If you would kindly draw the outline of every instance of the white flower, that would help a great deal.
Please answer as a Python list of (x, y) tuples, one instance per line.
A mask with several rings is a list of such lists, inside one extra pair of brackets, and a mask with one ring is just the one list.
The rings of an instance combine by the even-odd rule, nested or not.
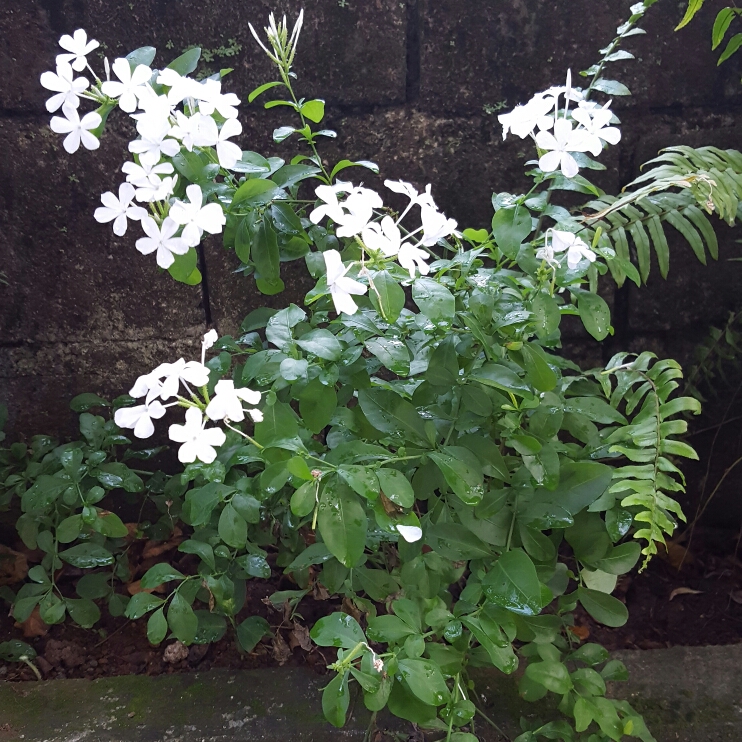
[(422, 529), (416, 526), (396, 525), (395, 528), (405, 540), (410, 543), (418, 541), (422, 538)]
[(621, 140), (621, 133), (619, 129), (608, 125), (613, 115), (609, 108), (609, 102), (603, 108), (579, 108), (572, 113), (572, 117), (584, 127), (585, 148), (595, 156), (599, 156), (603, 148), (603, 141), (615, 145)]
[[(242, 407), (243, 401), (250, 405), (257, 405), (261, 398), (261, 393), (247, 388), (234, 388), (234, 381), (221, 379), (215, 386), (215, 395), (206, 408), (205, 413), (210, 419), (215, 420), (227, 419), (236, 422), (244, 421), (244, 411)], [(247, 412), (256, 421), (263, 420), (260, 411), (251, 409)]]
[(571, 122), (561, 118), (555, 121), (553, 134), (548, 131), (540, 131), (536, 136), (536, 143), (541, 150), (548, 150), (539, 160), (539, 166), (543, 172), (552, 172), (560, 168), (564, 176), (568, 178), (574, 177), (579, 171), (578, 164), (569, 152), (584, 152), (588, 148), (584, 134), (579, 130), (573, 130)]
[(174, 262), (174, 255), (185, 255), (190, 248), (181, 237), (173, 237), (179, 228), (178, 224), (169, 216), (164, 219), (162, 226), (158, 227), (157, 223), (151, 216), (145, 215), (141, 221), (143, 229), (147, 236), (136, 240), (136, 249), (145, 256), (156, 251), (156, 260), (159, 267), (167, 270)]
[(216, 329), (212, 329), (205, 333), (202, 340), (202, 351), (204, 352), (209, 349), (215, 344), (218, 339), (218, 334)]
[(88, 42), (86, 32), (82, 29), (77, 29), (72, 36), (65, 34), (59, 40), (59, 46), (70, 53), (61, 54), (56, 57), (57, 64), (62, 62), (71, 64), (72, 68), (77, 71), (83, 70), (87, 64), (86, 55), (100, 46), (99, 42), (92, 39)]
[(182, 237), (188, 246), (195, 246), (199, 244), (203, 231), (213, 234), (220, 233), (226, 220), (222, 207), (217, 203), (210, 203), (203, 206), (203, 196), (200, 186), (193, 184), (186, 187), (186, 192), (189, 202), (177, 201), (171, 206), (170, 215), (175, 222), (184, 226)]
[(185, 425), (172, 424), (169, 429), (169, 436), (172, 441), (182, 443), (178, 453), (178, 458), (183, 463), (191, 463), (198, 459), (204, 463), (212, 463), (216, 457), (215, 447), (221, 446), (227, 440), (224, 432), (219, 428), (204, 429), (205, 422), (200, 411), (194, 407), (189, 407), (185, 414)]
[(359, 282), (346, 276), (349, 267), (345, 267), (337, 250), (328, 250), (323, 253), (327, 271), (326, 280), (337, 313), (353, 314), (359, 309), (350, 295), (364, 295), (369, 288)]
[(100, 223), (107, 223), (113, 221), (113, 232), (119, 237), (126, 233), (128, 223), (127, 218), (137, 221), (147, 218), (147, 212), (144, 208), (131, 204), (135, 194), (135, 187), (130, 183), (122, 183), (119, 187), (119, 194), (118, 198), (111, 192), (107, 192), (101, 195), (101, 201), (104, 205), (95, 209), (94, 218)]
[(535, 255), (536, 259), (543, 260), (552, 268), (558, 268), (559, 264), (554, 255), (554, 250), (552, 245), (548, 241), (548, 234), (543, 247), (536, 251)]
[(542, 93), (531, 99), (527, 104), (518, 106), (509, 113), (497, 116), (499, 121), (503, 127), (503, 141), (506, 137), (510, 131), (522, 139), (532, 134), (536, 126), (541, 130), (550, 129), (554, 120), (548, 115), (554, 106), (553, 101), (543, 97)]
[(434, 209), (437, 208), (431, 194), (431, 185), (427, 184), (425, 192), (420, 193), (409, 183), (401, 180), (397, 181), (385, 180), (384, 185), (392, 191), (405, 195), (410, 199), (410, 206), (417, 204), (424, 205)]
[(324, 204), (315, 208), (310, 214), (309, 218), (312, 223), (317, 224), (325, 217), (327, 216), (335, 222), (339, 222), (345, 217), (345, 213), (338, 201), (338, 193), (352, 193), (355, 187), (349, 182), (338, 181), (333, 185), (324, 185), (318, 186), (315, 190), (318, 199), (325, 202)]
[(89, 85), (88, 80), (82, 77), (74, 78), (73, 68), (66, 62), (58, 60), (56, 73), (48, 71), (43, 73), (40, 78), (40, 82), (43, 87), (57, 93), (46, 101), (46, 107), (49, 112), (54, 112), (64, 105), (74, 108), (79, 106), (79, 96)]
[(146, 184), (137, 188), (136, 195), (137, 200), (144, 202), (151, 203), (157, 201), (165, 201), (173, 194), (178, 177), (177, 175), (164, 178), (156, 185), (154, 183), (150, 184)]
[(375, 222), (367, 225), (362, 231), (361, 236), (364, 243), (369, 249), (378, 250), (388, 257), (396, 256), (399, 252), (401, 244), (401, 234), (397, 225), (391, 217), (387, 215), (382, 219), (380, 224)]
[(226, 119), (232, 119), (237, 117), (238, 113), (236, 106), (240, 104), (240, 99), (233, 93), (229, 93), (225, 94), (221, 93), (221, 82), (207, 78), (199, 85), (199, 89), (195, 91), (195, 95), (199, 100), (199, 112), (206, 115), (212, 115), (215, 110)]
[(166, 95), (171, 105), (176, 105), (186, 98), (194, 98), (198, 96), (198, 89), (201, 85), (195, 80), (181, 75), (176, 71), (170, 68), (166, 68), (159, 73), (156, 83), (171, 88)]
[(383, 672), (384, 668), (384, 663), (382, 659), (374, 654), (372, 663), (374, 668), (377, 673)]
[(139, 155), (142, 164), (154, 165), (159, 161), (162, 155), (172, 157), (180, 151), (180, 145), (175, 139), (167, 138), (170, 128), (170, 124), (167, 119), (157, 115), (147, 116), (138, 119), (137, 130), (142, 138), (130, 142), (128, 146), (129, 151)]
[(430, 272), (430, 268), (426, 262), (431, 256), (426, 252), (408, 242), (404, 242), (401, 246), (397, 256), (397, 260), (402, 267), (407, 269), (411, 278), (415, 278), (415, 268), (417, 267), (422, 275), (426, 275)]
[(128, 113), (136, 111), (138, 97), (144, 94), (145, 86), (152, 76), (152, 71), (147, 65), (137, 65), (133, 72), (128, 60), (124, 58), (117, 58), (112, 65), (112, 69), (121, 82), (107, 81), (102, 84), (101, 91), (106, 95), (112, 98), (119, 98), (119, 105), (122, 110)]
[(550, 231), (552, 239), (551, 244), (554, 252), (560, 252), (567, 251), (567, 264), (570, 269), (575, 269), (583, 258), (587, 259), (590, 262), (594, 262), (596, 258), (595, 254), (583, 240), (573, 233), (551, 229)]
[(118, 409), (115, 413), (114, 418), (115, 423), (121, 428), (133, 428), (134, 435), (138, 438), (149, 438), (154, 432), (154, 426), (151, 419), (158, 419), (164, 416), (166, 410), (162, 404), (156, 400), (151, 402), (148, 400), (145, 404), (132, 407)]
[(139, 376), (132, 387), (129, 391), (129, 395), (135, 398), (147, 397), (146, 402), (148, 403), (159, 397), (162, 389), (162, 385), (161, 378), (170, 364), (163, 363), (147, 374)]
[(236, 118), (229, 118), (223, 125), (218, 134), (218, 140), (216, 144), (216, 148), (219, 164), (226, 169), (231, 169), (242, 156), (242, 150), (238, 145), (232, 142), (227, 139), (242, 133), (242, 125)]
[(423, 227), (423, 236), (420, 244), (430, 247), (434, 245), (441, 239), (450, 235), (456, 230), (457, 222), (452, 219), (447, 219), (444, 214), (440, 213), (435, 209), (424, 206), (421, 209), (421, 219)]
[(66, 118), (55, 116), (51, 119), (50, 126), (54, 133), (67, 134), (63, 142), (64, 149), (71, 154), (77, 151), (81, 142), (86, 149), (95, 150), (100, 146), (100, 142), (91, 132), (101, 124), (102, 120), (100, 115), (96, 112), (88, 112), (81, 120), (75, 108), (65, 104), (62, 109)]
[(187, 362), (182, 358), (171, 364), (164, 364), (152, 373), (158, 373), (164, 380), (161, 385), (160, 396), (163, 400), (167, 400), (177, 395), (180, 387), (181, 380), (187, 384), (189, 383), (196, 387), (202, 387), (207, 385), (209, 380), (209, 369), (201, 363), (194, 361)]
[(166, 95), (157, 95), (150, 85), (145, 85), (140, 90), (138, 94), (138, 102), (141, 112), (130, 114), (135, 120), (139, 120), (148, 116), (158, 117), (165, 120), (169, 119), (175, 106), (171, 103)]
[(135, 186), (141, 187), (146, 184), (150, 184), (158, 186), (161, 182), (160, 175), (173, 173), (174, 169), (172, 163), (166, 162), (156, 164), (144, 163), (140, 165), (134, 162), (126, 162), (122, 167), (122, 171), (127, 174), (126, 180)]
[(192, 151), (194, 146), (203, 147), (212, 146), (216, 144), (219, 138), (218, 126), (212, 117), (197, 113), (191, 116), (186, 116), (182, 111), (175, 111), (176, 123), (170, 130), (170, 135), (182, 141), (183, 145), (188, 151)]
[(383, 202), (379, 194), (370, 189), (359, 187), (353, 190), (341, 207), (348, 212), (337, 223), (341, 225), (336, 231), (337, 237), (352, 237), (360, 233), (373, 216), (373, 208), (382, 208)]

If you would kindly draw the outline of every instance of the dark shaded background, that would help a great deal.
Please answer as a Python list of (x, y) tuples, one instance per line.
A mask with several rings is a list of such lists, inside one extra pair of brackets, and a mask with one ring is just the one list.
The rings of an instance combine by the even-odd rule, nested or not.
[[(0, 9), (0, 265), (10, 284), (0, 288), (0, 397), (10, 406), (9, 434), (66, 433), (76, 425), (67, 401), (82, 390), (113, 396), (126, 391), (137, 375), (178, 356), (197, 357), (200, 334), (210, 326), (231, 334), (248, 311), (266, 302), (275, 306), (300, 301), (307, 286), (303, 262), (284, 266), (288, 291), (265, 301), (250, 280), (232, 274), (238, 261), (214, 239), (206, 243), (206, 287), (178, 285), (134, 249), (136, 229), (119, 239), (92, 218), (101, 192), (116, 189), (132, 131), (128, 117), (113, 116), (100, 150), (66, 155), (59, 136), (50, 132), (44, 102), (49, 94), (37, 82), (42, 71), (53, 69), (59, 36), (81, 27), (106, 44), (104, 53), (112, 59), (146, 43), (159, 49), (157, 60), (167, 62), (191, 44), (215, 51), (210, 68), (235, 67), (224, 86), (246, 99), (248, 90), (273, 77), (267, 61), (250, 36), (247, 25), (264, 26), (270, 9), (295, 15), (303, 3), (239, 0), (3, 0)], [(340, 136), (321, 151), (331, 163), (342, 157), (377, 161), (385, 178), (403, 178), (422, 186), (430, 182), (439, 205), (463, 226), (488, 226), (492, 191), (520, 189), (523, 160), (532, 153), (518, 138), (503, 143), (496, 115), (551, 84), (561, 83), (569, 66), (575, 73), (591, 64), (628, 14), (629, 0), (305, 0), (305, 19), (296, 66), (299, 94), (327, 99), (327, 122)], [(608, 73), (630, 86), (634, 96), (614, 102), (622, 121), (623, 141), (602, 157), (609, 169), (599, 184), (613, 193), (637, 175), (639, 166), (665, 146), (680, 144), (739, 147), (740, 67), (737, 57), (717, 69), (709, 32), (721, 2), (707, 2), (701, 15), (681, 33), (672, 33), (686, 2), (663, 0), (650, 10), (643, 25), (649, 34), (630, 38), (626, 46), (639, 60), (613, 64)], [(614, 292), (607, 283), (604, 294), (613, 302), (616, 334), (603, 352), (575, 329), (568, 331), (568, 347), (576, 356), (597, 361), (615, 349), (650, 349), (684, 359), (710, 323), (738, 304), (741, 264), (726, 260), (739, 253), (731, 230), (720, 223), (721, 260), (703, 269), (683, 241), (674, 241), (669, 281), (662, 281), (655, 270), (646, 289)], [(290, 120), (282, 108), (269, 111), (244, 103), (241, 147), (290, 158), (292, 145), (273, 145), (269, 132)], [(374, 184), (373, 177), (359, 170), (353, 176)]]

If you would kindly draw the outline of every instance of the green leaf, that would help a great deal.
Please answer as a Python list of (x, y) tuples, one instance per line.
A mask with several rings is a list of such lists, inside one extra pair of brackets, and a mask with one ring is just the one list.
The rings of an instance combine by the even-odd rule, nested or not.
[(0, 643), (0, 660), (7, 662), (19, 662), (22, 656), (32, 661), (37, 655), (35, 649), (26, 643), (15, 639)]
[(354, 161), (343, 159), (335, 165), (330, 174), (330, 180), (334, 180), (337, 173), (349, 167), (361, 166), (371, 170), (373, 172), (379, 174), (379, 169), (377, 164), (370, 161), (360, 160), (362, 161)]
[(352, 649), (366, 640), (364, 633), (357, 621), (346, 613), (335, 612), (318, 620), (314, 625), (310, 633), (311, 639), (320, 646), (341, 647), (347, 649)]
[(126, 606), (125, 615), (128, 618), (134, 620), (140, 618), (150, 611), (162, 605), (165, 602), (160, 598), (146, 592), (141, 592), (134, 595)]
[(186, 578), (180, 571), (166, 563), (158, 563), (149, 569), (142, 578), (140, 585), (143, 590), (155, 588), (165, 583), (176, 580), (180, 581)]
[(248, 103), (251, 103), (259, 96), (264, 92), (275, 87), (284, 84), (279, 81), (273, 81), (261, 85), (257, 87), (250, 92), (248, 96)]
[(369, 295), (374, 306), (388, 323), (394, 323), (399, 317), (405, 302), (405, 295), (404, 291), (393, 277), (386, 270), (373, 274), (373, 285), (369, 290)]
[(171, 601), (167, 614), (167, 622), (174, 636), (186, 645), (191, 644), (195, 638), (198, 627), (198, 620), (191, 606), (179, 592), (176, 592)]
[(728, 59), (735, 53), (736, 53), (742, 44), (742, 34), (738, 33), (733, 36), (729, 41), (724, 51), (721, 55), (717, 63), (718, 66)]
[(480, 435), (472, 434), (458, 437), (457, 444), (466, 448), (473, 452), (479, 460), (482, 465), (482, 470), (485, 475), (490, 476), (506, 482), (509, 478), (509, 471), (498, 446), (493, 442), (491, 438)]
[(293, 328), (298, 324), (306, 319), (306, 313), (299, 307), (294, 304), (290, 304), (287, 308), (281, 310), (272, 315), (268, 320), (266, 327), (266, 339), (280, 349), (285, 350), (293, 343)]
[(59, 542), (65, 544), (70, 543), (76, 539), (79, 535), (82, 527), (82, 516), (78, 514), (70, 516), (61, 521), (57, 529), (57, 538)]
[(310, 481), (300, 486), (293, 494), (290, 501), (291, 512), (300, 517), (304, 517), (313, 511), (316, 503), (315, 496), (315, 490), (316, 486), (314, 481)]
[(98, 468), (97, 473), (97, 479), (105, 488), (110, 489), (122, 488), (127, 492), (138, 493), (144, 491), (144, 485), (143, 480), (123, 463), (115, 462), (101, 464)]
[(201, 280), (201, 276), (200, 272), (197, 268), (197, 254), (195, 248), (190, 248), (186, 254), (182, 255), (176, 255), (173, 264), (168, 268), (168, 272), (174, 280), (187, 285), (197, 285)]
[(470, 379), (477, 381), (482, 384), (506, 391), (527, 399), (533, 399), (533, 393), (526, 382), (518, 376), (516, 372), (503, 365), (495, 363), (486, 363), (481, 367), (474, 370), (470, 375)]
[(391, 643), (399, 643), (408, 636), (417, 634), (416, 630), (398, 617), (393, 615), (382, 615), (369, 619), (368, 626), (368, 637), (371, 641)]
[(59, 553), (59, 558), (75, 567), (82, 569), (89, 569), (113, 564), (114, 560), (113, 556), (108, 550), (103, 547), (93, 543), (81, 543), (65, 551)]
[(316, 377), (306, 385), (299, 395), (299, 408), (301, 416), (307, 426), (313, 433), (318, 434), (329, 424), (335, 412), (337, 405), (337, 394), (332, 386), (326, 386)]
[(201, 55), (201, 48), (195, 47), (196, 48), (189, 49), (167, 65), (167, 67), (174, 70), (182, 76), (188, 75), (195, 70)]
[(570, 289), (578, 298), (578, 311), (585, 327), (590, 334), (597, 340), (603, 340), (612, 330), (610, 322), (610, 310), (606, 302), (598, 295), (582, 289)]
[(598, 90), (610, 96), (630, 96), (631, 94), (630, 90), (623, 84), (614, 80), (611, 80), (600, 78), (593, 85), (593, 89)]
[(443, 452), (433, 452), (428, 455), (434, 461), (443, 474), (448, 484), (457, 496), (468, 505), (475, 506), (481, 501), (484, 493), (482, 466), (476, 456), (467, 448), (456, 446), (444, 447)]
[(99, 608), (92, 600), (84, 598), (78, 599), (65, 598), (66, 609), (73, 621), (83, 628), (90, 628), (95, 625), (101, 617), (101, 613)]
[(597, 621), (611, 627), (621, 627), (628, 621), (628, 611), (625, 605), (615, 597), (602, 592), (581, 587), (578, 587), (577, 592), (579, 601), (588, 613)]
[(405, 682), (396, 680), (392, 685), (388, 698), (388, 708), (393, 715), (424, 727), (430, 727), (436, 718), (437, 710), (435, 706), (425, 704), (414, 695)]
[(450, 387), (457, 384), (459, 376), (459, 369), (455, 344), (454, 336), (448, 336), (442, 340), (439, 344), (433, 351), (430, 357), (428, 367), (425, 373), (425, 379), (434, 386), (445, 387)]
[(395, 338), (377, 337), (366, 341), (365, 346), (368, 351), (378, 358), (381, 363), (388, 369), (399, 376), (405, 376), (409, 375), (410, 369), (410, 354), (408, 349), (404, 342)]
[(317, 520), (319, 531), (323, 540), (340, 563), (349, 568), (354, 567), (361, 557), (366, 546), (367, 519), (363, 508), (354, 493), (350, 491), (346, 484), (337, 478), (333, 478), (324, 488), (320, 498)]
[(322, 119), (324, 117), (325, 105), (324, 101), (320, 99), (316, 99), (305, 102), (300, 109), (301, 114), (310, 120), (315, 123), (319, 123)]
[[(266, 194), (270, 194), (277, 189), (277, 184), (269, 179), (253, 178), (241, 184), (233, 196), (230, 209), (233, 209), (238, 204), (244, 201), (251, 203), (257, 203), (265, 199)], [(265, 224), (264, 220), (260, 224)]]
[(526, 376), (531, 385), (541, 392), (551, 391), (557, 385), (557, 376), (550, 366), (549, 366), (546, 353), (538, 346), (532, 343), (524, 343), (521, 349), (522, 356), (525, 364)]
[(540, 292), (532, 299), (531, 306), (531, 312), (533, 313), (536, 332), (539, 338), (547, 337), (557, 330), (560, 324), (561, 316), (557, 302), (545, 292)]
[(340, 477), (349, 484), (352, 489), (357, 493), (368, 500), (372, 501), (378, 498), (380, 487), (379, 480), (374, 471), (365, 466), (357, 465), (344, 465), (339, 467), (337, 472)]
[(289, 439), (296, 438), (298, 431), (298, 423), (294, 414), (290, 407), (284, 403), (278, 402), (263, 409), (263, 421), (255, 425), (255, 439), (266, 448), (275, 446)]
[(503, 636), (498, 626), (488, 617), (483, 613), (478, 617), (462, 617), (461, 621), (472, 633), (486, 651), (493, 665), (506, 674), (510, 674), (517, 669), (518, 661), (513, 651), (512, 646)]
[(150, 643), (154, 645), (160, 644), (166, 636), (168, 626), (164, 614), (164, 605), (153, 613), (148, 620), (147, 627), (147, 636)]
[(359, 405), (369, 422), (377, 429), (386, 433), (396, 433), (401, 432), (408, 439), (418, 444), (429, 446), (425, 425), (424, 421), (412, 404), (390, 390), (376, 389), (361, 389), (358, 394)]
[(715, 50), (721, 43), (734, 17), (738, 14), (736, 8), (728, 7), (720, 10), (716, 17), (712, 32), (712, 50)]
[(485, 577), (482, 583), (485, 594), (490, 601), (501, 607), (521, 615), (534, 616), (540, 612), (542, 607), (542, 595), (541, 586), (534, 564), (525, 552), (519, 549), (515, 549), (503, 554), (497, 561), (492, 569)]
[(584, 415), (591, 421), (605, 424), (618, 423), (624, 425), (628, 424), (626, 418), (619, 412), (604, 400), (598, 397), (572, 397), (565, 400), (565, 412), (569, 412)]
[(271, 575), (271, 568), (264, 556), (256, 555), (244, 555), (236, 558), (235, 562), (250, 576), (262, 579), (268, 579)]
[(213, 571), (215, 568), (215, 560), (212, 546), (207, 543), (193, 539), (190, 539), (183, 542), (179, 545), (178, 550), (183, 553), (194, 554), (198, 555)]
[(434, 706), (439, 706), (447, 703), (450, 697), (450, 693), (439, 667), (429, 660), (415, 659), (404, 659), (399, 661), (399, 672), (407, 683), (410, 689), (417, 698), (427, 705)]
[(144, 46), (132, 51), (126, 55), (126, 59), (128, 60), (133, 71), (137, 66), (141, 65), (150, 66), (156, 54), (156, 48), (149, 46)]
[(683, 18), (675, 29), (677, 31), (685, 27), (702, 7), (705, 0), (689, 0), (687, 9)]
[(563, 663), (554, 661), (531, 662), (527, 667), (525, 673), (530, 680), (544, 686), (549, 691), (562, 695), (568, 693), (573, 687), (573, 683), (567, 668)]
[(420, 277), (415, 280), (412, 286), (412, 297), (422, 313), (434, 323), (452, 323), (455, 315), (455, 298), (448, 289), (436, 280), (424, 277)]
[(85, 412), (92, 408), (97, 406), (110, 407), (110, 403), (97, 395), (92, 393), (84, 393), (74, 397), (70, 403), (70, 408), (77, 413)]
[(415, 501), (415, 494), (411, 484), (405, 475), (401, 472), (395, 469), (385, 468), (379, 468), (376, 473), (380, 487), (387, 498), (397, 505), (404, 508), (411, 508)]
[(264, 636), (269, 636), (272, 634), (269, 623), (262, 616), (250, 616), (243, 621), (237, 626), (236, 633), (239, 644), (243, 651), (251, 653)]
[(60, 623), (64, 620), (66, 609), (66, 603), (53, 593), (48, 593), (39, 601), (39, 613), (42, 620), (49, 625)]
[(195, 644), (207, 644), (219, 641), (225, 635), (227, 625), (225, 617), (215, 613), (211, 613), (205, 610), (197, 610), (195, 613), (198, 623), (198, 627), (194, 641)]
[(106, 511), (98, 511), (98, 516), (92, 525), (93, 530), (109, 538), (122, 538), (128, 535), (128, 530), (126, 526), (116, 514)]
[(493, 237), (498, 246), (505, 256), (511, 259), (515, 259), (522, 244), (532, 231), (532, 219), (530, 213), (524, 205), (501, 207), (493, 216), (492, 223)]
[(621, 544), (612, 548), (608, 555), (594, 564), (596, 568), (613, 575), (621, 575), (630, 571), (636, 564), (640, 557), (640, 545), (635, 541)]
[(218, 524), (218, 532), (221, 539), (229, 546), (236, 548), (244, 548), (247, 541), (247, 522), (230, 503), (225, 506), (220, 516)]
[(325, 329), (316, 329), (307, 333), (296, 340), (296, 344), (305, 351), (315, 355), (320, 358), (331, 361), (338, 361), (342, 354), (343, 349), (341, 344), (333, 333)]
[(112, 589), (111, 584), (111, 577), (110, 573), (102, 572), (90, 573), (83, 575), (77, 583), (75, 588), (77, 593), (80, 597), (93, 600), (103, 598), (109, 595)]
[(345, 723), (346, 717), (350, 702), (350, 694), (348, 686), (348, 673), (342, 673), (335, 676), (323, 690), (322, 699), (322, 707), (325, 718), (335, 727), (343, 727)]

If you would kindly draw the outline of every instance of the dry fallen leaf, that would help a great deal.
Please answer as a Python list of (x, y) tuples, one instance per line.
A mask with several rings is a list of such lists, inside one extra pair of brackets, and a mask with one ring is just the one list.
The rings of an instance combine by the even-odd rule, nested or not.
[(273, 640), (272, 653), (273, 659), (280, 665), (284, 665), (291, 655), (291, 650), (289, 646), (283, 638), (280, 632), (276, 632)]
[(585, 641), (590, 635), (590, 631), (588, 627), (584, 626), (577, 625), (575, 626), (569, 626), (568, 629), (570, 632), (582, 641)]
[(25, 555), (6, 546), (0, 544), (0, 586), (12, 585), (25, 579), (28, 571), (28, 563)]
[(293, 649), (298, 646), (308, 652), (312, 650), (312, 643), (310, 637), (309, 630), (304, 626), (295, 621), (293, 624), (293, 629), (289, 633), (289, 645), (291, 649)]
[(158, 586), (154, 588), (145, 589), (141, 588), (141, 579), (136, 581), (132, 582), (127, 585), (127, 590), (130, 595), (134, 595), (141, 592), (151, 593), (150, 594), (155, 592), (164, 593), (168, 591), (164, 584)]
[(155, 540), (148, 540), (145, 545), (141, 556), (142, 560), (146, 560), (155, 557), (172, 550), (178, 547), (183, 540), (181, 528), (175, 527), (171, 536), (166, 542)]
[(661, 544), (658, 548), (658, 556), (669, 563), (672, 566), (678, 569), (685, 564), (692, 564), (695, 560), (694, 556), (686, 547), (669, 540), (663, 549)]
[(24, 622), (15, 622), (15, 627), (22, 629), (24, 638), (33, 638), (43, 636), (47, 634), (49, 627), (41, 618), (38, 605), (36, 606), (28, 618)]
[(674, 589), (671, 593), (669, 597), (669, 601), (672, 601), (676, 596), (681, 595), (695, 595), (702, 594), (702, 591), (695, 590), (687, 587), (680, 587)]

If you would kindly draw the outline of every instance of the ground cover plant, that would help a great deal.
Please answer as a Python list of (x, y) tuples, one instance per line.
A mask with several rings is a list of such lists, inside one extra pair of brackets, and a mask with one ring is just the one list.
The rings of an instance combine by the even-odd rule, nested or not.
[[(265, 107), (291, 110), (297, 123), (275, 129), (275, 142), (298, 142), (305, 151), (288, 161), (239, 148), (238, 96), (221, 90), (228, 69), (197, 82), (198, 49), (190, 50), (163, 68), (154, 68), (155, 50), (145, 46), (114, 62), (98, 77), (85, 58), (98, 45), (81, 30), (61, 39), (56, 71), (43, 74), (52, 126), (69, 154), (99, 147), (108, 117), (117, 107), (135, 119), (137, 132), (118, 192), (105, 193), (93, 217), (119, 235), (141, 229), (134, 246), (178, 282), (199, 283), (198, 254), (204, 234), (216, 235), (240, 258), (243, 273), (264, 295), (282, 292), (281, 263), (302, 259), (316, 283), (301, 306), (254, 310), (244, 319), (240, 338), (205, 333), (199, 359), (169, 361), (135, 380), (129, 393), (109, 402), (89, 393), (74, 399), (82, 440), (60, 445), (44, 435), (2, 451), (3, 506), (20, 499), (19, 533), (27, 547), (45, 553), (20, 591), (2, 590), (21, 623), (37, 611), (43, 622), (95, 626), (103, 602), (113, 614), (144, 620), (153, 645), (171, 636), (186, 645), (219, 640), (232, 624), (242, 651), (251, 652), (271, 628), (261, 616), (239, 620), (248, 582), (282, 571), (294, 585), (272, 599), (292, 611), (309, 595), (341, 596), (347, 609), (316, 620), (310, 637), (318, 646), (338, 649), (321, 703), (329, 723), (343, 726), (355, 687), (373, 713), (384, 709), (455, 742), (473, 742), (476, 707), (468, 668), (488, 666), (516, 676), (521, 696), (534, 701), (555, 693), (565, 719), (524, 729), (519, 741), (654, 739), (630, 704), (606, 698), (606, 681), (625, 679), (625, 668), (597, 644), (581, 642), (572, 614), (578, 605), (608, 627), (627, 622), (626, 606), (613, 595), (618, 576), (647, 563), (683, 516), (674, 496), (684, 488), (677, 457), (694, 457), (693, 449), (679, 439), (700, 403), (674, 393), (683, 374), (676, 361), (619, 353), (603, 368), (584, 370), (559, 354), (561, 318), (574, 314), (597, 341), (611, 333), (609, 308), (597, 291), (601, 280), (646, 282), (653, 249), (663, 275), (669, 267), (668, 226), (682, 234), (701, 260), (718, 249), (708, 214), (736, 219), (742, 156), (731, 150), (671, 148), (619, 198), (603, 193), (585, 177), (605, 147), (618, 145), (621, 133), (609, 99), (629, 91), (603, 74), (612, 62), (632, 57), (622, 46), (654, 0), (637, 3), (595, 66), (538, 95), (500, 118), (504, 135), (534, 139), (536, 158), (526, 164), (534, 185), (526, 194), (494, 193), (492, 230), (462, 229), (438, 210), (432, 193), (402, 181), (386, 181), (384, 195), (342, 178), (375, 164), (342, 160), (330, 168), (320, 157), (324, 101), (297, 98), (292, 67), (302, 23), (270, 22), (265, 38), (252, 31), (279, 77), (252, 90), (248, 102), (272, 95)], [(187, 574), (162, 559), (146, 570), (133, 597), (121, 587), (133, 581), (128, 553), (137, 535), (167, 540), (176, 525), (188, 536), (177, 547), (198, 565)], [(123, 490), (157, 507), (161, 517), (131, 528), (100, 503)], [(150, 470), (163, 447), (132, 447), (153, 435), (156, 425), (165, 425), (183, 469), (172, 475)], [(65, 564), (84, 571), (73, 597), (58, 590), (56, 574)], [(10, 642), (0, 656), (33, 663), (32, 651)], [(591, 199), (571, 210), (557, 203), (560, 194)], [(98, 108), (80, 116), (88, 100)]]

